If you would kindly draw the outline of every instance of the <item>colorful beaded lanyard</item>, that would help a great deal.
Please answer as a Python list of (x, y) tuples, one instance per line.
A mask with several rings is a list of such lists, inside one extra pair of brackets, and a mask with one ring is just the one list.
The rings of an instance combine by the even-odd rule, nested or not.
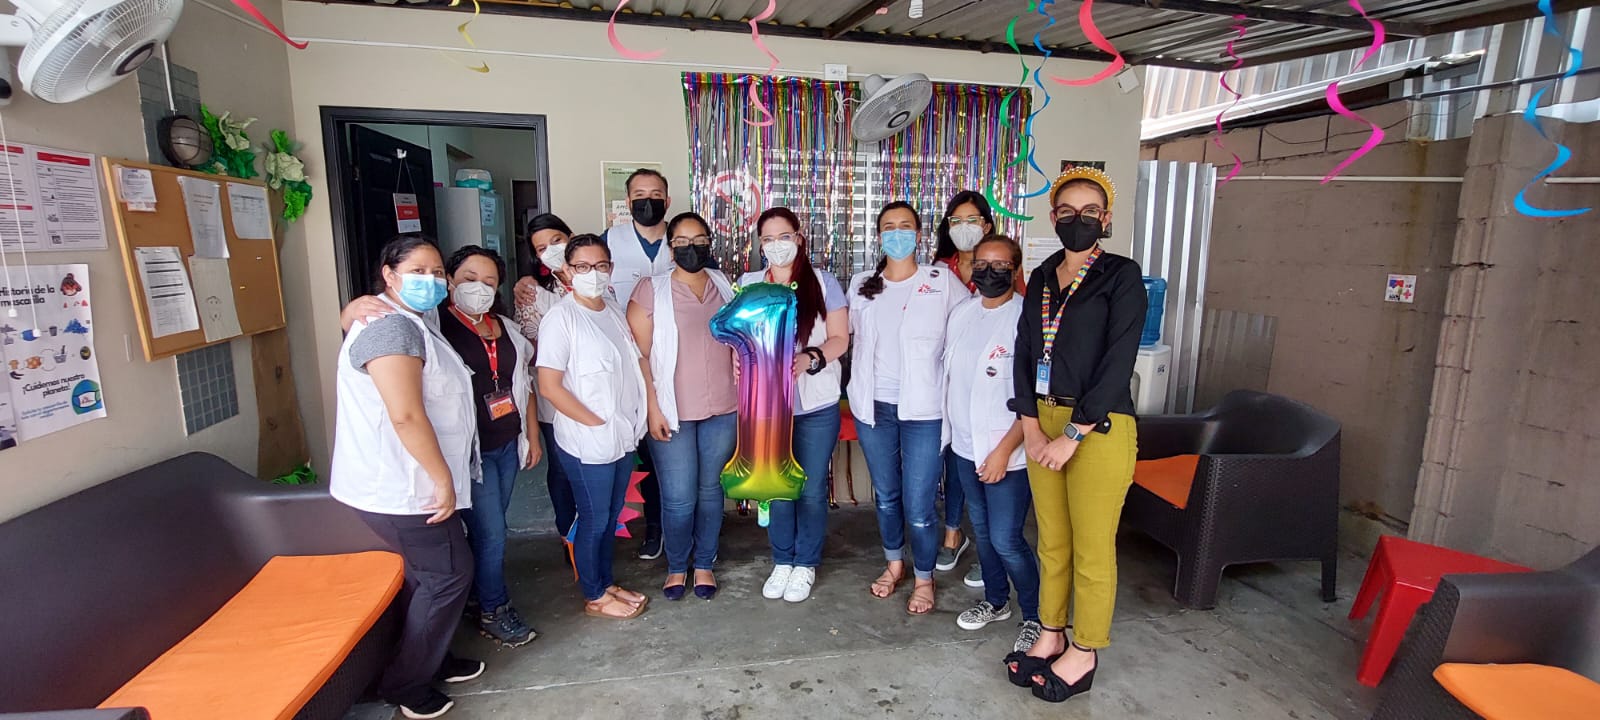
[(1042, 289), (1041, 311), (1043, 316), (1042, 329), (1043, 360), (1049, 361), (1062, 317), (1071, 298), (1080, 287), (1091, 268), (1103, 253), (1103, 249), (1097, 245), (1085, 261), (1068, 287), (1062, 305), (1052, 317), (1048, 314), (1051, 301), (1051, 291), (1046, 283)]

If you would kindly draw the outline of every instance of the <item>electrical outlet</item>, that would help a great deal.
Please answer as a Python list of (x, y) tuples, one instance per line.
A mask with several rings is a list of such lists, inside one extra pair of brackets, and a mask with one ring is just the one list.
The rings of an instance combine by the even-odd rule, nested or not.
[(1116, 75), (1116, 81), (1118, 89), (1124, 94), (1132, 92), (1140, 86), (1139, 80), (1135, 71), (1131, 68), (1127, 68)]
[(844, 64), (825, 64), (825, 80), (842, 82), (848, 80), (848, 66)]

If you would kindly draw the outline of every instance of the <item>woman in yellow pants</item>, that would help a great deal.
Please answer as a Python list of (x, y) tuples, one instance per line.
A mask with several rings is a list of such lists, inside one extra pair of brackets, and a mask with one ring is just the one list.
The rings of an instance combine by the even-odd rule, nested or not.
[[(1122, 506), (1133, 475), (1137, 443), (1130, 384), (1147, 305), (1139, 265), (1129, 258), (1105, 252), (1098, 242), (1108, 235), (1115, 189), (1103, 171), (1075, 167), (1057, 179), (1051, 191), (1052, 218), (1064, 248), (1044, 261), (1032, 274), (1019, 323), (1015, 356), (1016, 410), (1022, 420), (1039, 537), (1041, 638), (1026, 652), (1014, 652), (1005, 659), (1011, 681), (1045, 700), (1056, 703), (1090, 689), (1098, 664), (1097, 650), (1108, 645), (1116, 591), (1115, 535)], [(1067, 640), (1069, 599), (1073, 615), (1073, 639)]]

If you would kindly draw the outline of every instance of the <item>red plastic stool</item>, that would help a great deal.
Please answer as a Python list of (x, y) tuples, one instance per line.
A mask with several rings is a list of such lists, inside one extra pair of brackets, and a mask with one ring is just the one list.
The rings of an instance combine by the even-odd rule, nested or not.
[(1382, 536), (1379, 540), (1349, 615), (1349, 619), (1360, 619), (1367, 615), (1381, 591), (1386, 590), (1360, 662), (1357, 678), (1362, 685), (1377, 686), (1384, 675), (1414, 614), (1435, 592), (1442, 575), (1457, 574), (1531, 572), (1529, 568), (1393, 536)]

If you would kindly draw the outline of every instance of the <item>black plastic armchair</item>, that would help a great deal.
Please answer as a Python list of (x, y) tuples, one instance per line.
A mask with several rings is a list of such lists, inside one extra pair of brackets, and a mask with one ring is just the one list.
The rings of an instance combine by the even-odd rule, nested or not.
[(1145, 417), (1138, 420), (1139, 459), (1146, 460), (1194, 454), (1200, 456), (1184, 507), (1179, 507), (1135, 483), (1124, 505), (1123, 526), (1146, 534), (1177, 552), (1179, 563), (1173, 596), (1181, 605), (1203, 609), (1214, 607), (1223, 568), (1238, 563), (1287, 560), (1313, 560), (1322, 562), (1322, 598), (1328, 602), (1335, 600), (1339, 498), (1340, 426), (1336, 420), (1305, 404), (1274, 395), (1251, 391), (1229, 393), (1216, 408), (1194, 415)]
[(1563, 668), (1600, 683), (1600, 550), (1596, 550), (1559, 570), (1532, 573), (1456, 575), (1443, 577), (1432, 599), (1420, 609), (1398, 651), (1394, 666), (1381, 685), (1381, 700), (1372, 720), (1476, 720), (1480, 717), (1450, 695), (1432, 675), (1442, 663), (1532, 663)]

